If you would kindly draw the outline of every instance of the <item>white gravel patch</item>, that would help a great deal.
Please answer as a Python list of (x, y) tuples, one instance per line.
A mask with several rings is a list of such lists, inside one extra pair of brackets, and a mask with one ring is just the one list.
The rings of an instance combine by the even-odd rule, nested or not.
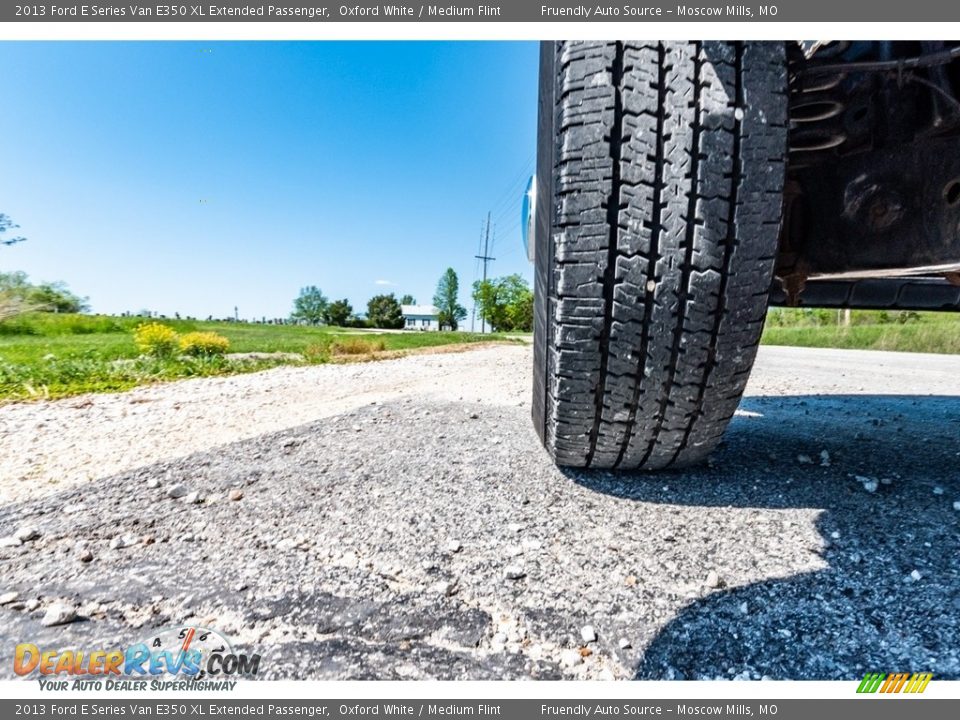
[(297, 426), (350, 411), (363, 406), (408, 397), (431, 401), (460, 401), (491, 405), (515, 405), (529, 400), (530, 347), (502, 345), (454, 353), (420, 354), (378, 362), (278, 368), (257, 373), (180, 381), (139, 388), (120, 394), (92, 394), (60, 400), (0, 406), (0, 504), (34, 498), (140, 467)]

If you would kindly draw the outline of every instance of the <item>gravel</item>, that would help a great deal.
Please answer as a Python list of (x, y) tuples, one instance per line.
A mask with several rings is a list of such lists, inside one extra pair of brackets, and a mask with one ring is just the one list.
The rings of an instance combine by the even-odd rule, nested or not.
[(39, 530), (32, 526), (25, 526), (18, 529), (13, 533), (13, 537), (21, 543), (24, 543), (38, 539), (41, 535)]
[(43, 616), (40, 620), (40, 624), (45, 627), (51, 627), (70, 623), (77, 619), (77, 613), (74, 607), (61, 603), (55, 603), (48, 608)]
[(511, 565), (504, 568), (504, 577), (508, 580), (522, 580), (527, 574), (521, 566)]
[[(494, 346), (460, 354), (425, 355), (362, 365), (283, 368), (253, 375), (184, 381), (119, 394), (0, 407), (0, 519), (2, 596), (18, 594), (0, 609), (0, 643), (15, 644), (21, 637), (49, 647), (115, 646), (141, 641), (154, 629), (186, 622), (216, 627), (240, 649), (262, 653), (262, 677), (270, 679), (730, 678), (858, 679), (875, 667), (917, 667), (944, 679), (960, 679), (960, 543), (956, 523), (960, 359), (950, 357), (763, 348), (743, 405), (709, 468), (659, 476), (559, 470), (541, 452), (529, 419), (530, 349)], [(854, 477), (894, 480), (868, 493)], [(15, 534), (32, 527), (39, 535), (22, 543)], [(135, 542), (110, 550), (115, 537)]]

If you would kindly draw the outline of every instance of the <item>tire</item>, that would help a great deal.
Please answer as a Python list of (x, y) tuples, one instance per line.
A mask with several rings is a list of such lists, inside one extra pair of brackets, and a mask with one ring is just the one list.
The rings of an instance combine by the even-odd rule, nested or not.
[(717, 444), (743, 393), (761, 335), (780, 228), (787, 137), (786, 62), (783, 44), (758, 42), (551, 42), (542, 44), (535, 233), (534, 423), (546, 449), (563, 466), (655, 470), (701, 463)]

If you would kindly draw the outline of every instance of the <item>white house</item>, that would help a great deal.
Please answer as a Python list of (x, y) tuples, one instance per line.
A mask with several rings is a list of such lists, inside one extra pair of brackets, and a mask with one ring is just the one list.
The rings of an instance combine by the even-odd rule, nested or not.
[(441, 329), (439, 323), (439, 310), (435, 307), (431, 305), (401, 305), (401, 312), (405, 322), (405, 328), (411, 330), (427, 330), (436, 331)]

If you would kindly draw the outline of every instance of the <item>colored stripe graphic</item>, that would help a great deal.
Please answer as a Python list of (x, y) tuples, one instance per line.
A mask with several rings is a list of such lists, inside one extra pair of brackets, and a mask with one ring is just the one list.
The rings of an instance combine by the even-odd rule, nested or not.
[(932, 677), (932, 673), (915, 673), (911, 678), (904, 692), (909, 693), (923, 693), (926, 687), (929, 683)]
[(903, 692), (913, 694), (923, 693), (932, 678), (932, 673), (887, 673), (867, 673), (856, 690), (857, 693), (869, 694), (878, 692), (888, 694)]
[(883, 673), (867, 673), (864, 677), (860, 685), (857, 689), (856, 693), (872, 693), (876, 692), (885, 676)]

